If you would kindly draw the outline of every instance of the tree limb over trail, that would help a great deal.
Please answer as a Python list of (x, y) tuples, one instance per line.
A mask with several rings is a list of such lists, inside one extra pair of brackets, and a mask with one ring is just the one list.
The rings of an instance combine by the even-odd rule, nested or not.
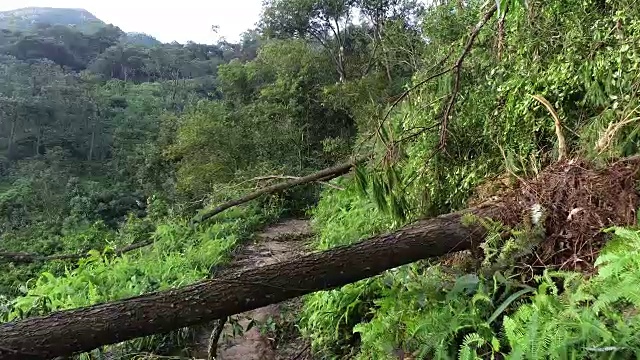
[(477, 225), (464, 226), (461, 221), (463, 214), (470, 212), (478, 216), (493, 218), (504, 210), (502, 204), (485, 204), (473, 209), (420, 221), (391, 233), (373, 237), (352, 245), (344, 246), (278, 263), (228, 274), (178, 289), (158, 292), (119, 301), (72, 310), (56, 312), (44, 317), (36, 317), (0, 326), (0, 359), (48, 359), (92, 350), (101, 346), (208, 322), (321, 290), (331, 289), (377, 275), (386, 270), (420, 260), (468, 249), (483, 239), (487, 230)]
[[(240, 198), (222, 204), (212, 210), (194, 218), (191, 223), (202, 222), (228, 209), (255, 199), (263, 195), (277, 192), (285, 190), (289, 188), (313, 182), (318, 182), (323, 183), (327, 181), (338, 177), (350, 172), (354, 165), (366, 160), (369, 156), (361, 156), (352, 161), (329, 168), (324, 169), (315, 173), (302, 177), (286, 177), (290, 180), (263, 188)], [(88, 254), (66, 254), (42, 255), (33, 253), (15, 252), (0, 252), (0, 261), (7, 261), (24, 264), (28, 263), (52, 261), (54, 260), (73, 261), (88, 257)], [(116, 250), (114, 254), (119, 255), (153, 244), (153, 240), (147, 239)]]
[(193, 222), (203, 222), (228, 209), (255, 199), (263, 195), (282, 191), (292, 187), (313, 182), (326, 181), (343, 175), (349, 172), (356, 164), (366, 160), (368, 156), (357, 157), (354, 161), (342, 164), (329, 168), (324, 169), (315, 173), (302, 177), (294, 179), (263, 188), (240, 198), (224, 203), (207, 212), (195, 217)]

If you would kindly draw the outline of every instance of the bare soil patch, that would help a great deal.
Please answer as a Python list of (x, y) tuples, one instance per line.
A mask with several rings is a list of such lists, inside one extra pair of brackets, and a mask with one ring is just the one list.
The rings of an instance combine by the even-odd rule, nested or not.
[[(234, 316), (226, 324), (218, 344), (217, 360), (299, 360), (310, 359), (307, 344), (298, 337), (295, 328), (295, 315), (301, 304), (300, 299), (295, 299), (282, 303), (274, 304)], [(273, 264), (307, 253), (307, 242), (313, 234), (308, 220), (300, 219), (289, 219), (268, 227), (256, 236), (253, 242), (240, 247), (236, 253), (234, 259), (222, 272), (243, 270)], [(197, 359), (206, 359), (210, 334), (213, 328), (205, 325), (198, 334), (191, 356)], [(234, 327), (245, 329), (253, 322), (255, 326), (234, 337)]]

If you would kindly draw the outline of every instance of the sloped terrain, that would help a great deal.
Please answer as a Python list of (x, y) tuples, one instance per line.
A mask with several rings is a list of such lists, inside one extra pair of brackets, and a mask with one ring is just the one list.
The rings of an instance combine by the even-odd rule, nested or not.
[(16, 31), (24, 31), (30, 29), (36, 24), (40, 24), (61, 25), (74, 27), (83, 32), (91, 32), (106, 24), (88, 11), (84, 9), (50, 8), (44, 7), (29, 7), (13, 10), (0, 12), (0, 28)]

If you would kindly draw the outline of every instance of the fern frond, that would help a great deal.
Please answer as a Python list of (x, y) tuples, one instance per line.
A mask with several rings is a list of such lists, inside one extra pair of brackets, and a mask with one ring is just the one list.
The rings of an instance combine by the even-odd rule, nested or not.
[(458, 360), (477, 360), (481, 359), (475, 351), (486, 344), (486, 340), (481, 337), (478, 333), (470, 333), (465, 336), (459, 352)]

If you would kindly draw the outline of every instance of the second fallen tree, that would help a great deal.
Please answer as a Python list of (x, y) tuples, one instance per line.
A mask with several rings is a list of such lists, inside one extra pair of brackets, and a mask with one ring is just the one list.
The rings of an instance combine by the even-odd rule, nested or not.
[(237, 199), (232, 200), (217, 206), (217, 207), (202, 214), (193, 219), (193, 222), (203, 222), (224, 211), (235, 206), (246, 203), (266, 194), (270, 194), (288, 189), (296, 186), (313, 182), (318, 182), (327, 181), (349, 173), (355, 165), (366, 160), (369, 156), (361, 156), (351, 161), (331, 167), (303, 177), (294, 177), (288, 181), (269, 186), (255, 191)]
[[(226, 202), (192, 219), (192, 223), (196, 223), (205, 221), (224, 211), (236, 206), (243, 204), (258, 198), (264, 195), (271, 194), (297, 186), (315, 182), (325, 183), (327, 181), (349, 173), (353, 167), (367, 159), (367, 156), (361, 156), (350, 161), (301, 177), (274, 176), (273, 178), (285, 178), (289, 180), (259, 189), (240, 198)], [(8, 261), (17, 264), (25, 264), (37, 262), (44, 262), (56, 260), (69, 261), (76, 261), (80, 259), (88, 257), (88, 252), (82, 253), (43, 255), (33, 253), (17, 252), (6, 252), (0, 251), (0, 261)], [(153, 244), (153, 240), (147, 239), (121, 248), (114, 251), (114, 255), (120, 255)]]

